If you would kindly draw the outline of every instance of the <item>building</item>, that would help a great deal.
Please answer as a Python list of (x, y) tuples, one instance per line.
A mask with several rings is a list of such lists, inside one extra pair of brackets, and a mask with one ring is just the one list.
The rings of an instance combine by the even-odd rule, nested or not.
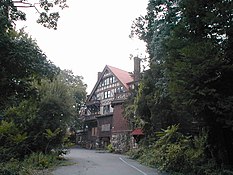
[(85, 109), (82, 115), (83, 125), (84, 129), (81, 135), (82, 136), (81, 140), (87, 148), (103, 148), (111, 143), (115, 150), (122, 152), (126, 151), (129, 147), (130, 135), (131, 129), (128, 122), (124, 117), (122, 113), (123, 111), (122, 105), (125, 100), (128, 96), (131, 88), (132, 90), (139, 79), (140, 69), (140, 60), (137, 58), (135, 58), (134, 63), (134, 73), (130, 73), (126, 71), (107, 65), (105, 67), (102, 72), (98, 72), (98, 76), (97, 81), (92, 91), (88, 97), (86, 103)]

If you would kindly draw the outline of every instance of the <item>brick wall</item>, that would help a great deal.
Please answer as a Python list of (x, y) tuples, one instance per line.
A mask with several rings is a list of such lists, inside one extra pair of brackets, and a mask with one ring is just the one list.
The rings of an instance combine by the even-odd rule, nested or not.
[[(106, 117), (102, 117), (97, 119), (98, 123), (98, 137), (111, 137), (112, 120), (112, 116), (108, 116)], [(109, 131), (108, 129), (108, 125), (110, 125), (109, 127)]]
[(123, 111), (122, 105), (120, 104), (116, 105), (115, 104), (113, 112), (112, 127), (112, 133), (117, 132), (121, 132), (128, 131), (129, 129), (129, 125), (128, 121), (124, 118), (122, 113)]

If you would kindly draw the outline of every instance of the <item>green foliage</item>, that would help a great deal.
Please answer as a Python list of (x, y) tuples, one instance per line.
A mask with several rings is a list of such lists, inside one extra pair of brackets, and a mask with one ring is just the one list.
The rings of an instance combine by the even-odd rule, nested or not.
[(163, 65), (153, 65), (150, 70), (147, 70), (144, 74), (142, 81), (140, 84), (138, 94), (135, 101), (135, 108), (136, 116), (139, 116), (142, 121), (143, 128), (146, 135), (154, 137), (153, 136), (154, 132), (160, 130), (160, 128), (165, 128), (170, 125), (172, 124), (179, 123), (179, 121), (174, 119), (177, 119), (175, 111), (171, 110), (171, 101), (168, 90), (167, 83), (167, 79), (163, 77), (164, 73), (162, 69)]
[(10, 162), (6, 163), (8, 164), (2, 164), (1, 162), (0, 167), (0, 174), (5, 175), (19, 175), (20, 171), (21, 171), (25, 168), (22, 168), (21, 163), (20, 165), (18, 161), (12, 161)]
[[(226, 0), (222, 1), (182, 0), (178, 1), (162, 0), (150, 0), (147, 9), (147, 15), (137, 18), (132, 27), (132, 35), (136, 35), (141, 39), (146, 42), (149, 56), (150, 69), (145, 72), (139, 89), (139, 93), (136, 100), (136, 115), (140, 116), (144, 124), (143, 128), (147, 137), (154, 137), (153, 133), (172, 124), (180, 124), (180, 130), (184, 133), (190, 133), (194, 134), (200, 132), (199, 128), (209, 128), (207, 141), (209, 148), (204, 154), (210, 158), (215, 160), (218, 165), (232, 165), (233, 161), (233, 152), (231, 148), (233, 147), (233, 133), (232, 129), (233, 119), (232, 109), (233, 99), (232, 83), (233, 75), (232, 57), (233, 35), (232, 11), (233, 7), (233, 2)], [(178, 153), (184, 148), (174, 145), (171, 149)]]
[(229, 170), (223, 169), (218, 167), (216, 163), (213, 159), (207, 159), (205, 152), (208, 148), (207, 141), (207, 137), (208, 133), (206, 131), (202, 131), (199, 136), (192, 137), (181, 134), (178, 130), (178, 125), (170, 126), (166, 129), (156, 133), (157, 137), (157, 141), (150, 145), (149, 147), (145, 145), (140, 147), (141, 148), (135, 150), (131, 150), (128, 154), (130, 157), (138, 159), (143, 163), (150, 166), (156, 167), (160, 170), (170, 172), (174, 174), (204, 175), (221, 174), (225, 174)]
[(57, 78), (62, 82), (69, 88), (69, 92), (73, 97), (75, 101), (75, 108), (78, 113), (80, 109), (83, 104), (84, 104), (86, 96), (86, 84), (83, 83), (83, 77), (81, 76), (74, 75), (72, 71), (70, 70), (62, 70), (58, 76)]
[(23, 163), (28, 164), (32, 167), (30, 168), (39, 169), (46, 169), (52, 167), (57, 164), (58, 164), (59, 159), (58, 155), (54, 154), (45, 154), (41, 152), (37, 152), (39, 153), (32, 153), (29, 157), (25, 159)]
[(84, 104), (86, 99), (86, 84), (83, 83), (83, 77), (81, 76), (74, 75), (72, 71), (70, 70), (62, 70), (57, 78), (60, 81), (66, 85), (68, 89), (68, 93), (72, 96), (73, 100), (73, 102), (72, 106), (74, 109), (75, 115), (72, 120), (72, 121), (69, 125), (70, 129), (70, 133), (71, 132), (75, 133), (77, 129), (82, 129), (82, 125), (81, 121), (79, 117), (79, 112), (81, 108)]
[(7, 107), (17, 104), (24, 99), (31, 97), (35, 97), (37, 94), (37, 89), (34, 88), (32, 84), (33, 81), (39, 81), (45, 78), (51, 79), (58, 73), (59, 69), (47, 59), (46, 55), (43, 53), (34, 40), (33, 40), (22, 30), (19, 32), (12, 32), (1, 37), (0, 38), (0, 51), (1, 55), (0, 64), (0, 74), (1, 78), (0, 83), (0, 111), (2, 111)]
[(113, 144), (109, 144), (107, 147), (107, 150), (111, 153), (115, 151), (112, 145)]
[(140, 127), (141, 123), (140, 124), (140, 119), (135, 115), (136, 113), (135, 114), (136, 107), (135, 102), (135, 98), (137, 95), (137, 87), (136, 85), (134, 90), (133, 88), (130, 92), (130, 94), (123, 104), (123, 115), (128, 121), (130, 125), (131, 129), (138, 127)]
[(27, 147), (26, 146), (27, 134), (23, 131), (16, 127), (16, 126), (13, 122), (1, 121), (0, 124), (0, 158), (1, 162), (7, 161), (14, 157), (18, 157), (22, 155), (26, 151)]
[[(3, 157), (0, 161), (6, 161), (12, 158), (19, 158), (23, 159), (25, 155), (29, 155), (33, 152), (40, 152), (49, 153), (52, 151), (59, 155), (65, 154), (69, 143), (67, 132), (68, 127), (73, 126), (73, 121), (77, 115), (77, 99), (81, 103), (83, 99), (79, 96), (75, 95), (84, 93), (85, 86), (82, 87), (82, 83), (74, 85), (63, 81), (59, 78), (58, 78), (52, 82), (44, 79), (39, 83), (34, 82), (34, 86), (38, 91), (38, 95), (36, 99), (24, 100), (17, 106), (9, 108), (5, 113), (4, 119), (0, 124), (0, 136), (1, 141), (0, 150)], [(79, 90), (82, 88), (83, 92)]]
[(131, 149), (125, 154), (128, 155), (130, 158), (135, 159), (139, 159), (144, 153), (145, 150), (142, 146), (136, 149)]
[(15, 24), (14, 22), (20, 20), (26, 20), (26, 15), (24, 11), (23, 13), (23, 9), (28, 8), (34, 8), (35, 12), (37, 12), (39, 15), (37, 22), (44, 26), (45, 27), (50, 28), (57, 29), (58, 18), (59, 19), (60, 18), (59, 13), (60, 12), (56, 12), (58, 8), (56, 7), (61, 7), (59, 8), (63, 9), (67, 7), (66, 0), (58, 0), (54, 1), (42, 0), (38, 1), (38, 3), (31, 1), (21, 1), (5, 0), (0, 2), (0, 28), (7, 32), (8, 29), (12, 29)]
[(85, 99), (86, 92), (86, 86), (82, 81), (82, 77), (73, 75), (71, 71), (64, 71), (59, 75), (60, 69), (48, 60), (46, 56), (33, 39), (21, 29), (19, 32), (13, 29), (17, 20), (26, 20), (26, 15), (18, 9), (23, 6), (32, 7), (39, 4), (41, 12), (38, 22), (46, 27), (56, 29), (59, 14), (52, 10), (56, 6), (63, 8), (67, 7), (65, 0), (58, 0), (51, 2), (44, 0), (39, 1), (39, 3), (32, 3), (29, 1), (19, 1), (5, 0), (0, 2), (0, 82), (0, 174), (34, 174), (28, 166), (19, 163), (18, 160), (24, 160), (26, 156), (31, 155), (35, 157), (37, 156), (39, 161), (36, 166), (43, 167), (49, 167), (52, 159), (43, 154), (52, 152), (56, 155), (61, 155), (67, 152), (67, 128), (74, 125), (74, 120), (78, 115), (78, 111)]
[(0, 174), (5, 175), (29, 175), (42, 174), (39, 172), (43, 172), (46, 169), (51, 168), (58, 165), (63, 164), (63, 161), (65, 160), (61, 160), (57, 155), (53, 154), (44, 154), (40, 152), (38, 153), (34, 153), (29, 156), (22, 161), (17, 161), (19, 160), (12, 159), (6, 163), (0, 163)]
[(43, 134), (45, 134), (45, 138), (48, 140), (47, 143), (45, 150), (45, 152), (47, 152), (50, 146), (50, 143), (56, 141), (57, 137), (59, 136), (62, 131), (60, 128), (58, 128), (53, 132), (49, 129), (44, 129), (47, 131)]

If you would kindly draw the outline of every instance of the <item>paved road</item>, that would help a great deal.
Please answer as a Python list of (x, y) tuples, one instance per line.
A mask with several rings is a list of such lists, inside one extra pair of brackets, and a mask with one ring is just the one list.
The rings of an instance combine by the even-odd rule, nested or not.
[(127, 158), (126, 156), (117, 154), (113, 154), (94, 150), (89, 150), (77, 148), (73, 148), (75, 149), (71, 149), (70, 154), (67, 155), (67, 159), (68, 158), (75, 163), (74, 164), (70, 166), (66, 166), (60, 167), (52, 172), (55, 175), (162, 175), (155, 169), (146, 167), (146, 166), (141, 165), (135, 161)]

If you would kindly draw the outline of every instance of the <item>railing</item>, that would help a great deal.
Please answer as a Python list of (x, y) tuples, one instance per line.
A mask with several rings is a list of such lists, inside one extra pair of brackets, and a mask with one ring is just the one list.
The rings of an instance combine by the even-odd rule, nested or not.
[(94, 114), (90, 114), (92, 115), (83, 115), (82, 117), (84, 121), (86, 121), (95, 120), (98, 115)]
[(112, 107), (117, 104), (122, 103), (127, 99), (130, 94), (129, 92), (122, 92), (120, 93), (115, 93), (114, 98), (114, 99), (111, 103)]
[(100, 104), (100, 100), (94, 100), (86, 102), (86, 106), (93, 106), (91, 105), (99, 106)]
[(110, 116), (113, 115), (113, 112), (107, 112), (103, 114), (101, 114), (96, 116), (97, 118)]
[(119, 93), (115, 93), (114, 98), (114, 100), (123, 100), (127, 99), (130, 94), (129, 92), (123, 92)]

